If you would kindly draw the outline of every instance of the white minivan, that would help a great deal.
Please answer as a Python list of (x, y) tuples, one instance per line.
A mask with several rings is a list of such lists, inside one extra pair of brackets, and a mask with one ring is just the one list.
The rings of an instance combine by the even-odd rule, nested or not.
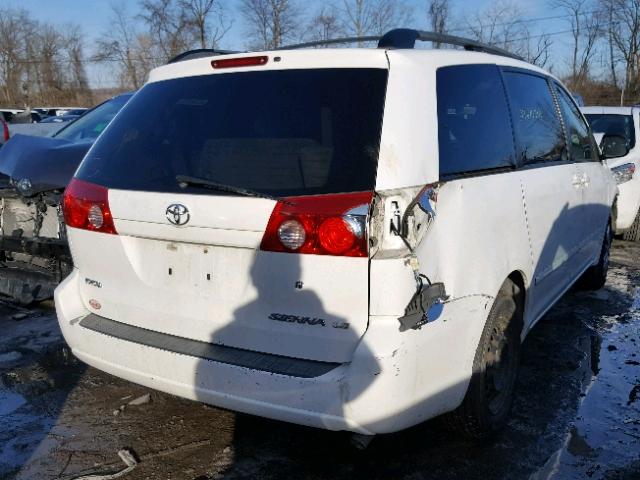
[(640, 146), (635, 142), (640, 135), (640, 109), (635, 107), (612, 107), (590, 106), (580, 108), (589, 122), (595, 137), (600, 139), (600, 145), (604, 154), (608, 157), (607, 163), (612, 170), (618, 186), (619, 191), (617, 206), (615, 230), (628, 240), (640, 241)]
[(533, 65), (470, 41), (458, 42), (469, 50), (413, 50), (414, 40), (433, 38), (412, 30), (396, 30), (381, 39), (379, 48), (281, 50), (180, 60), (153, 70), (146, 85), (132, 98), (91, 148), (65, 193), (64, 212), (75, 269), (54, 293), (62, 334), (77, 357), (92, 366), (138, 384), (221, 407), (300, 424), (367, 435), (398, 431), (449, 411), (451, 423), (474, 438), (493, 433), (505, 423), (512, 399), (521, 342), (536, 322), (577, 280), (590, 289), (603, 286), (608, 264), (616, 186), (609, 169), (600, 161), (597, 146), (573, 99), (557, 79)]

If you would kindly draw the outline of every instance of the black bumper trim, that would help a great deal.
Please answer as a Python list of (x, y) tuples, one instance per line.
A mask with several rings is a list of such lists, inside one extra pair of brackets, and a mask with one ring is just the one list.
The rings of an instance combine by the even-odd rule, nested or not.
[(342, 364), (335, 363), (302, 359), (258, 352), (199, 341), (158, 332), (122, 323), (93, 314), (89, 314), (80, 321), (81, 326), (93, 331), (123, 340), (159, 349), (221, 363), (289, 376), (303, 378), (314, 378), (326, 374)]
[(44, 258), (55, 258), (64, 261), (71, 262), (71, 256), (68, 244), (66, 240), (40, 237), (35, 238), (4, 236), (0, 236), (0, 250), (16, 253), (22, 253)]

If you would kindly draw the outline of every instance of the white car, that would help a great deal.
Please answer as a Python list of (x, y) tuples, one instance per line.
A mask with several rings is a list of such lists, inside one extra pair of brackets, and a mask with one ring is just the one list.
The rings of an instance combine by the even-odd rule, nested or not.
[(632, 107), (613, 107), (592, 106), (580, 108), (589, 122), (596, 137), (602, 137), (600, 144), (604, 154), (608, 157), (607, 164), (612, 170), (618, 184), (619, 192), (615, 227), (616, 233), (622, 233), (625, 239), (635, 241), (640, 241), (640, 171), (640, 146), (636, 143), (640, 136), (640, 109)]
[(459, 41), (468, 48), (491, 52), (412, 49), (415, 39), (433, 39), (431, 34), (397, 29), (382, 37), (378, 49), (292, 49), (188, 59), (154, 69), (147, 84), (126, 105), (91, 148), (65, 192), (64, 211), (74, 270), (54, 292), (61, 332), (77, 357), (94, 367), (145, 386), (225, 408), (301, 424), (368, 435), (398, 431), (447, 412), (461, 431), (478, 438), (492, 433), (505, 424), (513, 393), (521, 341), (550, 307), (577, 281), (596, 289), (605, 282), (611, 239), (611, 213), (617, 189), (611, 173), (601, 162), (589, 127), (561, 82), (543, 70), (491, 48)]

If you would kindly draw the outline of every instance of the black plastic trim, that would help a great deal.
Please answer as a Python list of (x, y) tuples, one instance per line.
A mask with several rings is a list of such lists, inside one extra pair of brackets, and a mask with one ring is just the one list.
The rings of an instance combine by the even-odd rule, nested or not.
[(167, 63), (170, 64), (193, 59), (202, 58), (213, 56), (233, 54), (243, 53), (243, 52), (227, 50), (210, 49), (204, 48), (206, 49), (197, 49), (191, 50), (181, 53), (170, 59)]
[(308, 360), (258, 352), (199, 341), (158, 332), (115, 321), (94, 314), (89, 314), (80, 321), (81, 326), (95, 332), (130, 342), (179, 354), (200, 358), (205, 360), (283, 375), (301, 378), (313, 378), (321, 376), (333, 370), (342, 364), (338, 363)]
[(41, 237), (32, 238), (8, 236), (0, 236), (0, 251), (26, 254), (44, 258), (53, 258), (68, 262), (72, 260), (68, 244), (66, 240), (60, 239)]

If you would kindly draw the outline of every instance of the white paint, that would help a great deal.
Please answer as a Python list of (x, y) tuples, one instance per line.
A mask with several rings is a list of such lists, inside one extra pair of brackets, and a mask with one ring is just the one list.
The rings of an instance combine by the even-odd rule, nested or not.
[[(540, 70), (517, 60), (471, 52), (351, 50), (266, 51), (271, 61), (266, 66), (213, 72), (206, 58), (161, 67), (151, 72), (151, 82), (191, 75), (224, 74), (252, 69), (360, 67), (390, 68), (376, 187), (386, 213), (375, 226), (379, 244), (372, 259), (261, 252), (258, 247), (274, 204), (269, 200), (208, 195), (182, 195), (111, 190), (108, 194), (119, 236), (69, 229), (68, 233), (76, 270), (56, 289), (56, 307), (62, 331), (74, 354), (91, 365), (134, 382), (185, 397), (244, 412), (312, 426), (370, 434), (397, 431), (457, 407), (465, 396), (477, 347), (492, 301), (511, 272), (521, 272), (527, 292), (524, 334), (589, 265), (596, 263), (615, 188), (609, 171), (599, 162), (518, 171), (456, 180), (439, 185), (435, 217), (413, 251), (417, 261), (410, 262), (408, 248), (388, 230), (391, 200), (403, 211), (422, 186), (439, 180), (438, 163), (435, 70), (442, 65), (490, 63)], [(215, 363), (122, 341), (81, 328), (77, 320), (90, 313), (89, 297), (101, 301), (100, 315), (117, 321), (178, 336), (279, 355), (343, 363), (322, 377), (303, 379)], [(420, 329), (400, 332), (398, 320), (416, 288), (413, 268), (417, 266), (433, 282), (443, 282), (450, 297), (439, 318)], [(178, 202), (187, 205), (195, 220), (186, 227), (173, 227), (164, 219), (166, 206)], [(272, 312), (326, 319), (326, 328), (268, 320)], [(349, 329), (330, 328), (334, 321), (349, 323)], [(86, 277), (101, 283), (100, 290), (86, 282)], [(574, 176), (586, 181), (574, 187)]]

